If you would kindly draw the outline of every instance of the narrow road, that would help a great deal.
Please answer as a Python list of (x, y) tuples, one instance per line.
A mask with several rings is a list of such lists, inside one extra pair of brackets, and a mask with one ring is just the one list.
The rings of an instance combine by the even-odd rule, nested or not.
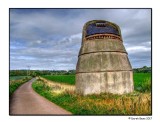
[(32, 79), (26, 83), (22, 85), (14, 92), (10, 101), (10, 115), (70, 115), (71, 113), (67, 111), (53, 103), (49, 101), (35, 92), (32, 88), (32, 82), (36, 80), (34, 77), (33, 79)]

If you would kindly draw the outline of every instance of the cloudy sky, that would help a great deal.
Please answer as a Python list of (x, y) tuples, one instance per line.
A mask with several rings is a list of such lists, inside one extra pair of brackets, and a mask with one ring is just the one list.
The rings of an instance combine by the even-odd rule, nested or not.
[(10, 69), (27, 69), (27, 65), (31, 67), (31, 69), (35, 69), (42, 70), (42, 69), (49, 70), (66, 70), (75, 69), (78, 57), (79, 50), (81, 45), (82, 31), (83, 26), (87, 21), (99, 19), (113, 22), (119, 25), (121, 29), (123, 40), (123, 42), (128, 53), (129, 58), (133, 68), (145, 66), (151, 66), (151, 9), (10, 9)]

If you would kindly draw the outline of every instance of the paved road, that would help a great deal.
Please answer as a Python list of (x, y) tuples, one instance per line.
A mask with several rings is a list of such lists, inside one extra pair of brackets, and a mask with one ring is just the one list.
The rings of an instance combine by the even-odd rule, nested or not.
[(44, 98), (35, 92), (32, 88), (32, 82), (36, 80), (35, 79), (34, 77), (33, 79), (29, 81), (21, 86), (13, 93), (10, 103), (10, 115), (70, 115), (71, 113), (67, 111), (53, 103)]

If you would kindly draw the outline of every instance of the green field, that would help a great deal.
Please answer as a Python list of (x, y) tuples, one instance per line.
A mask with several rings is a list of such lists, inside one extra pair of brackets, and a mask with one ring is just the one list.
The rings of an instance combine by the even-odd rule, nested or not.
[[(151, 73), (134, 73), (134, 89), (137, 91), (141, 92), (145, 92), (149, 91), (150, 93), (151, 89)], [(66, 83), (71, 85), (75, 85), (75, 75), (45, 75), (47, 76), (42, 76), (42, 77), (52, 81), (63, 83)]]
[(134, 88), (136, 91), (143, 92), (151, 92), (151, 86), (152, 88), (151, 83), (152, 85), (151, 81), (152, 83), (151, 78), (151, 73), (134, 73)]
[(54, 81), (62, 83), (66, 83), (71, 85), (75, 85), (75, 75), (44, 75), (46, 76), (42, 76), (42, 77), (52, 81)]
[(31, 77), (29, 76), (11, 76), (9, 77), (10, 81), (23, 79), (23, 78), (27, 77)]

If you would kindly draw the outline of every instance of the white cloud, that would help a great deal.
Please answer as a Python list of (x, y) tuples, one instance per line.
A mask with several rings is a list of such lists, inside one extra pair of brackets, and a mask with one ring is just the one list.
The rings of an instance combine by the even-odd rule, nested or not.
[[(76, 64), (79, 51), (81, 45), (82, 37), (82, 30), (84, 25), (87, 21), (95, 19), (99, 19), (111, 21), (119, 25), (121, 29), (124, 44), (128, 52), (133, 67), (141, 66), (146, 65), (150, 66), (151, 58), (150, 51), (151, 53), (151, 13), (149, 9), (67, 9), (60, 10), (62, 9), (34, 9), (34, 11), (26, 8), (24, 13), (22, 8), (22, 10), (11, 9), (10, 16), (10, 56), (12, 57), (10, 63), (11, 69), (22, 68), (26, 68), (26, 65), (30, 65), (34, 69), (75, 69)], [(143, 61), (145, 58), (145, 62)]]
[(136, 46), (132, 47), (129, 47), (125, 49), (129, 52), (131, 53), (129, 54), (134, 53), (147, 51), (151, 51), (151, 48), (143, 46)]

